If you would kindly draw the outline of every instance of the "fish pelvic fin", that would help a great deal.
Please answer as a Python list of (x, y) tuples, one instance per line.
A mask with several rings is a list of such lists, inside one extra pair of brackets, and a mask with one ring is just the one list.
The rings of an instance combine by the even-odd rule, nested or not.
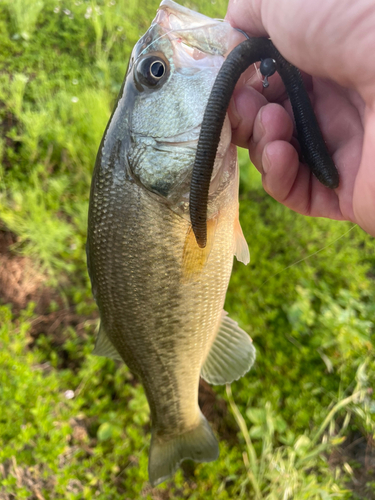
[(217, 223), (217, 218), (211, 218), (207, 223), (207, 243), (204, 248), (200, 248), (197, 243), (192, 227), (190, 226), (185, 239), (183, 253), (182, 276), (182, 281), (185, 282), (198, 279), (204, 268), (207, 262), (212, 249)]
[(220, 385), (233, 382), (246, 374), (254, 364), (256, 352), (251, 339), (247, 333), (239, 327), (237, 323), (229, 317), (223, 310), (221, 323), (219, 327), (217, 335), (201, 370), (201, 377), (209, 383), (215, 385)]
[(235, 246), (234, 253), (238, 261), (243, 262), (246, 266), (250, 261), (250, 254), (249, 249), (240, 224), (239, 217), (239, 213), (234, 222), (234, 235), (235, 243), (234, 241)]
[(200, 421), (197, 427), (171, 439), (164, 440), (153, 433), (151, 441), (148, 470), (149, 474), (149, 479), (152, 486), (156, 486), (172, 476), (176, 471), (181, 462), (186, 459), (191, 459), (197, 462), (208, 462), (216, 460), (219, 455), (219, 450), (218, 443), (214, 435), (212, 430), (204, 416), (200, 413)]

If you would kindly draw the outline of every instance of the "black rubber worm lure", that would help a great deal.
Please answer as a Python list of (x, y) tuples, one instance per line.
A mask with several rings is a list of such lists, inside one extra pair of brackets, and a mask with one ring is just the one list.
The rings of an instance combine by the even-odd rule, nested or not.
[(314, 113), (310, 100), (303, 83), (299, 70), (284, 59), (269, 39), (265, 38), (249, 38), (234, 48), (222, 65), (211, 92), (203, 119), (192, 175), (190, 194), (190, 216), (193, 229), (198, 245), (202, 248), (206, 246), (207, 232), (207, 207), (210, 182), (222, 128), (228, 106), (236, 84), (241, 74), (252, 64), (262, 60), (260, 70), (265, 78), (265, 86), (267, 86), (267, 77), (271, 75), (277, 70), (282, 79), (292, 106), (299, 140), (304, 160), (317, 178), (323, 185), (333, 189), (339, 185), (339, 177), (338, 172), (329, 154)]

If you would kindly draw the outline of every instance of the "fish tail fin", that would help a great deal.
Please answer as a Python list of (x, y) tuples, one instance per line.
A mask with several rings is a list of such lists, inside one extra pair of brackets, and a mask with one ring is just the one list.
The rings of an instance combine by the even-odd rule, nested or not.
[(149, 479), (152, 486), (156, 486), (173, 475), (181, 462), (186, 459), (191, 459), (198, 462), (209, 462), (217, 459), (219, 455), (219, 450), (218, 443), (209, 424), (201, 413), (201, 418), (197, 427), (178, 436), (168, 440), (162, 440), (153, 434), (151, 441), (148, 470), (149, 472)]

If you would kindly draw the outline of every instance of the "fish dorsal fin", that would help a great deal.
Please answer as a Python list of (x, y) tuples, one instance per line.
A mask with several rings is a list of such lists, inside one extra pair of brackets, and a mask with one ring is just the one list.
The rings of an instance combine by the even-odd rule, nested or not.
[(243, 262), (246, 266), (250, 261), (250, 254), (249, 249), (240, 224), (238, 216), (237, 216), (234, 223), (234, 228), (235, 248), (234, 253), (238, 261)]
[(224, 310), (217, 335), (201, 370), (201, 377), (210, 384), (219, 385), (230, 383), (237, 380), (248, 372), (254, 363), (256, 354), (252, 341), (248, 334), (240, 328), (236, 322), (229, 317)]
[(95, 346), (93, 352), (94, 355), (106, 357), (116, 360), (120, 360), (123, 361), (120, 355), (109, 338), (104, 329), (101, 322), (99, 329), (97, 337)]
[(197, 243), (192, 227), (191, 225), (186, 236), (183, 252), (182, 277), (183, 281), (188, 281), (196, 279), (204, 269), (212, 249), (217, 223), (217, 218), (213, 218), (207, 221), (207, 243), (204, 248), (200, 248)]

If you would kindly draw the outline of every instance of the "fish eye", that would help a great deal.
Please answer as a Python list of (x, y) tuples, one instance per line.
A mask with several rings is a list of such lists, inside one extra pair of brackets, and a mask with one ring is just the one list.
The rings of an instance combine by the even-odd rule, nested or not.
[(136, 82), (142, 85), (147, 87), (152, 88), (159, 86), (165, 81), (167, 76), (169, 72), (169, 65), (165, 59), (158, 55), (154, 55), (150, 56), (147, 56), (141, 59), (138, 63), (134, 73)]
[(165, 66), (163, 62), (161, 61), (155, 61), (151, 64), (150, 68), (150, 72), (152, 76), (156, 79), (161, 79), (165, 72)]

